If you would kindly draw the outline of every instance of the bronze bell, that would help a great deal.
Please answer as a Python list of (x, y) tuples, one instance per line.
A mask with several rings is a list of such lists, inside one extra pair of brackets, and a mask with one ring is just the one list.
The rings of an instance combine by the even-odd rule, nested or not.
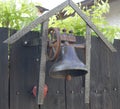
[(51, 77), (56, 78), (66, 78), (67, 75), (70, 75), (71, 77), (82, 76), (86, 74), (87, 72), (86, 64), (85, 66), (82, 61), (80, 61), (75, 51), (75, 48), (71, 46), (62, 46), (61, 49), (61, 56), (59, 60), (54, 64), (53, 65), (50, 69), (49, 73)]

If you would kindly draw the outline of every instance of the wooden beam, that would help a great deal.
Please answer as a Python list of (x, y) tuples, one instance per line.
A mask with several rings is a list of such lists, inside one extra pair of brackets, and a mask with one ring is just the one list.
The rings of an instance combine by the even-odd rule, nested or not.
[(90, 97), (90, 71), (91, 57), (91, 29), (87, 24), (86, 27), (86, 64), (88, 72), (85, 76), (85, 102), (86, 108), (84, 109), (89, 109)]
[(117, 51), (113, 46), (112, 44), (108, 42), (108, 41), (104, 36), (97, 28), (92, 22), (82, 11), (82, 10), (77, 7), (76, 4), (74, 4), (72, 0), (69, 0), (69, 4), (78, 14), (87, 24), (88, 25), (90, 26), (93, 31), (94, 29), (94, 31), (100, 38), (105, 44), (112, 52), (116, 52)]
[(44, 91), (45, 79), (46, 65), (46, 54), (47, 44), (48, 30), (48, 21), (46, 21), (42, 23), (42, 29), (41, 27), (42, 31), (42, 42), (41, 51), (41, 55), (40, 53), (41, 58), (40, 61), (41, 59), (40, 64), (40, 70), (39, 75), (38, 88), (37, 99), (37, 103), (38, 105), (42, 105), (44, 101)]
[(64, 8), (68, 5), (68, 1), (66, 1), (62, 3), (58, 6), (54, 8), (48, 12), (44, 14), (32, 22), (27, 26), (25, 27), (21, 30), (20, 30), (13, 35), (11, 37), (4, 41), (4, 43), (7, 43), (12, 44), (18, 40), (22, 37), (27, 33), (37, 26), (41, 23), (48, 19), (50, 19), (48, 18), (52, 16)]

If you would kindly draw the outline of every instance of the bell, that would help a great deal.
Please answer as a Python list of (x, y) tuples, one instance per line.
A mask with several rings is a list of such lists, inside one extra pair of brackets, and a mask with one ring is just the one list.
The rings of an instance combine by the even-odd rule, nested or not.
[(61, 56), (59, 60), (59, 61), (54, 64), (53, 65), (50, 69), (49, 73), (51, 77), (56, 78), (66, 78), (68, 75), (72, 77), (81, 76), (85, 75), (87, 73), (87, 69), (85, 65), (84, 65), (82, 61), (80, 61), (75, 51), (75, 48), (71, 46), (65, 46), (61, 47), (61, 53), (62, 51)]

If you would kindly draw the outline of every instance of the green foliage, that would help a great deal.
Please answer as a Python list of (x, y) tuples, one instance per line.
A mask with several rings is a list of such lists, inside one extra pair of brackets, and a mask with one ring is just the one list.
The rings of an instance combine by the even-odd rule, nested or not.
[(25, 1), (21, 0), (10, 0), (4, 1), (0, 0), (0, 27), (5, 27), (9, 28), (20, 29), (27, 25), (31, 22), (37, 17), (36, 13), (37, 11), (34, 4), (29, 2), (26, 0)]
[[(5, 0), (7, 1), (0, 0), (0, 27), (4, 27), (16, 29), (18, 30), (24, 27), (37, 18), (37, 10), (34, 3), (29, 2), (29, 0)], [(108, 40), (112, 42), (116, 35), (116, 33), (120, 32), (120, 28), (116, 27), (110, 26), (104, 16), (105, 16), (105, 14), (109, 12), (109, 5), (107, 1), (105, 2), (102, 1), (102, 0), (98, 0), (101, 2), (99, 3), (94, 3), (96, 4), (90, 7), (92, 8), (87, 9), (87, 7), (83, 7), (82, 10), (92, 21), (98, 28), (106, 37)], [(52, 27), (58, 27), (62, 29), (65, 28), (68, 30), (73, 30), (75, 35), (80, 36), (85, 36), (86, 34), (86, 24), (83, 20), (83, 19), (79, 17), (77, 13), (76, 13), (74, 17), (70, 17), (66, 19), (62, 20), (58, 20), (57, 21), (56, 16), (51, 17), (49, 21), (49, 26)], [(67, 14), (73, 13), (74, 11), (72, 8), (68, 7), (67, 7), (63, 10), (67, 10)], [(96, 35), (92, 30), (92, 35), (94, 36)], [(37, 28), (33, 30), (39, 30), (39, 27), (37, 27)], [(80, 5), (79, 8), (81, 8)]]
[[(112, 25), (109, 25), (107, 21), (104, 16), (105, 16), (105, 14), (109, 12), (109, 7), (110, 9), (108, 2), (104, 2), (101, 0), (99, 0), (101, 1), (96, 3), (88, 9), (86, 8), (88, 7), (83, 7), (82, 9), (83, 13), (85, 13), (92, 21), (105, 36), (109, 41), (113, 42), (114, 39), (116, 35), (116, 33), (120, 32), (120, 28), (111, 26)], [(68, 30), (73, 30), (75, 35), (80, 36), (85, 36), (86, 34), (86, 23), (82, 20), (84, 19), (80, 18), (78, 14), (76, 13), (74, 17), (70, 17), (64, 20), (60, 20), (58, 21), (55, 16), (50, 19), (50, 26), (55, 27), (66, 28)], [(69, 7), (68, 7), (63, 10), (68, 10), (67, 14), (72, 13), (73, 11), (73, 9)], [(96, 35), (92, 30), (92, 36), (95, 36)]]

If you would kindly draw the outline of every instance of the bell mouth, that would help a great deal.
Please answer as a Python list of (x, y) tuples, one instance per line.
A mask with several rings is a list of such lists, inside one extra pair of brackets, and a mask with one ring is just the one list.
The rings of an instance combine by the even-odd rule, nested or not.
[(54, 72), (50, 72), (49, 75), (53, 78), (58, 78), (63, 79), (61, 78), (65, 79), (67, 75), (70, 75), (72, 77), (84, 76), (87, 72), (88, 71), (83, 69), (82, 71), (82, 69), (80, 70), (76, 69), (72, 70), (74, 69), (69, 70), (71, 69), (67, 70)]
[(65, 78), (69, 75), (71, 77), (84, 76), (87, 72), (86, 64), (85, 66), (84, 63), (80, 60), (79, 59), (75, 51), (74, 47), (69, 46), (65, 46), (61, 48), (61, 52), (62, 51), (60, 59), (55, 63), (53, 64), (49, 71), (49, 75), (54, 78)]

